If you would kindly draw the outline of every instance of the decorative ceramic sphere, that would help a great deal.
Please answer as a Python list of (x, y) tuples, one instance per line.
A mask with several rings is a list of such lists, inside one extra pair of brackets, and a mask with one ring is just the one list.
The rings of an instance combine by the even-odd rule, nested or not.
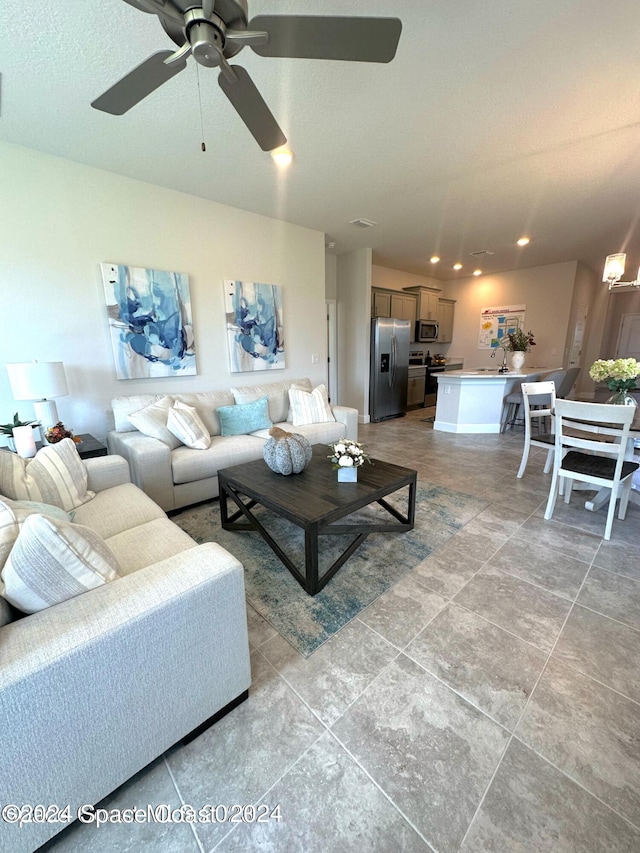
[(273, 427), (268, 431), (272, 437), (267, 440), (263, 449), (263, 456), (266, 463), (274, 472), (286, 475), (300, 473), (312, 458), (311, 444), (302, 434), (290, 433), (277, 427)]

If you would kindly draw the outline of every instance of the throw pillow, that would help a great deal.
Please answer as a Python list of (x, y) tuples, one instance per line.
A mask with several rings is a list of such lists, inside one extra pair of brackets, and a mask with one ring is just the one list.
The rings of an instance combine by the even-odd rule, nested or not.
[(44, 504), (39, 502), (0, 500), (0, 570), (2, 569), (16, 541), (23, 523), (30, 515), (38, 513), (57, 520), (70, 521), (70, 514), (58, 507)]
[(207, 449), (211, 443), (211, 437), (195, 408), (176, 400), (172, 408), (168, 410), (167, 425), (168, 430), (186, 446), (196, 449)]
[(274, 424), (285, 420), (288, 408), (288, 382), (281, 381), (262, 385), (236, 387), (230, 388), (237, 405), (244, 405), (253, 402), (266, 396), (268, 400), (268, 407), (269, 417)]
[(155, 438), (164, 443), (172, 450), (180, 446), (181, 442), (167, 427), (168, 413), (174, 402), (172, 397), (164, 396), (159, 401), (147, 406), (136, 412), (128, 415), (128, 421), (145, 435)]
[(13, 453), (4, 452), (0, 454), (0, 476), (2, 476), (2, 490), (10, 499), (40, 501), (70, 511), (95, 497), (95, 493), (87, 489), (88, 477), (86, 468), (79, 456), (74, 442), (69, 437), (55, 444), (44, 446), (32, 460), (25, 460)]
[(255, 401), (242, 405), (218, 407), (217, 412), (220, 418), (222, 436), (226, 436), (248, 434), (261, 429), (268, 429), (273, 425), (269, 417), (268, 408), (268, 400), (266, 396)]
[(335, 418), (331, 410), (325, 385), (319, 385), (310, 392), (295, 388), (289, 389), (290, 407), (293, 426), (299, 426), (327, 422), (335, 422)]
[[(299, 380), (293, 380), (290, 384), (289, 389), (295, 389), (310, 392), (313, 390), (313, 386), (311, 382), (307, 377)], [(292, 423), (293, 417), (288, 392), (287, 394), (287, 399), (288, 407), (286, 419), (288, 423)]]
[(119, 568), (116, 558), (103, 540), (90, 528), (37, 515), (31, 515), (25, 520), (19, 535), (1, 574), (5, 587), (3, 597), (22, 612), (33, 613), (105, 584), (119, 576)]

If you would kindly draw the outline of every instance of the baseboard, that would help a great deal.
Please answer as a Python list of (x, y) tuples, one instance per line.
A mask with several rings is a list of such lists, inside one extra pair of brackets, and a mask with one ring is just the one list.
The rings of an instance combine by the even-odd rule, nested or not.
[(180, 742), (184, 745), (189, 743), (221, 719), (247, 699), (250, 691), (248, 689), (242, 693), (217, 712), (182, 738)]

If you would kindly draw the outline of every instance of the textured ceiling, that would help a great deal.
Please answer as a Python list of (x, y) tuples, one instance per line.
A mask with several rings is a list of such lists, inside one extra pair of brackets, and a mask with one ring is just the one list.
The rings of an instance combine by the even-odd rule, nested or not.
[[(488, 272), (577, 259), (600, 271), (605, 254), (627, 249), (632, 277), (640, 261), (640, 9), (632, 0), (535, 1), (505, 0), (388, 0), (250, 0), (249, 15), (272, 13), (398, 16), (404, 28), (395, 60), (388, 65), (261, 58), (246, 47), (233, 61), (247, 68), (287, 136), (296, 158), (284, 176), (255, 142), (220, 91), (215, 70), (198, 67), (206, 153), (201, 152), (201, 123), (195, 63), (120, 118), (93, 110), (89, 103), (151, 53), (173, 46), (156, 19), (119, 0), (57, 0), (48, 4), (31, 0), (2, 0), (0, 7), (0, 72), (3, 76), (0, 139), (325, 232), (338, 254), (369, 245), (378, 264), (445, 279), (469, 274), (476, 265)], [(348, 223), (359, 216), (376, 221), (377, 227), (364, 230)], [(527, 249), (515, 249), (514, 242), (524, 232), (532, 238)], [(484, 248), (495, 253), (476, 264), (470, 253)], [(443, 258), (435, 268), (428, 261), (434, 252)], [(459, 274), (450, 269), (458, 259), (465, 267)]]

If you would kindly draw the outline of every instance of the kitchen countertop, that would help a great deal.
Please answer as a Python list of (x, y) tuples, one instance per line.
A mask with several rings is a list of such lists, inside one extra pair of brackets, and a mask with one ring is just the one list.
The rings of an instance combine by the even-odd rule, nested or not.
[(531, 375), (537, 375), (561, 368), (545, 367), (531, 367), (527, 366), (520, 370), (511, 370), (501, 373), (498, 368), (490, 368), (482, 367), (465, 369), (447, 370), (447, 379), (451, 379), (455, 377), (466, 378), (479, 378), (491, 380), (517, 377), (524, 378)]

